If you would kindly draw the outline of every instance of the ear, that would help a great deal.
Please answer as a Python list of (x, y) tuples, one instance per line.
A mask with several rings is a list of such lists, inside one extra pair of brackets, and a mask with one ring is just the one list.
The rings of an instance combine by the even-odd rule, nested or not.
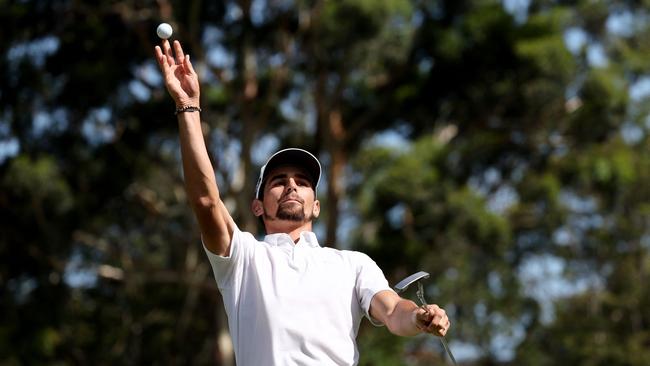
[(263, 216), (264, 210), (262, 201), (258, 199), (254, 199), (251, 204), (251, 210), (253, 214), (257, 217)]
[(314, 218), (318, 218), (320, 213), (320, 202), (319, 200), (315, 200), (313, 205), (312, 214)]

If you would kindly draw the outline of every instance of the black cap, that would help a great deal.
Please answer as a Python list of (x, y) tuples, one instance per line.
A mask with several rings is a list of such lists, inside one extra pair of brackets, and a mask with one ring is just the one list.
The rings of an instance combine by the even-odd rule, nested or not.
[(260, 200), (260, 194), (263, 189), (263, 184), (267, 178), (267, 174), (276, 167), (288, 165), (300, 167), (304, 169), (313, 180), (312, 182), (314, 191), (315, 193), (319, 182), (321, 173), (321, 166), (319, 160), (312, 154), (304, 149), (294, 148), (288, 148), (279, 151), (272, 155), (261, 168), (259, 177), (256, 186), (255, 198)]

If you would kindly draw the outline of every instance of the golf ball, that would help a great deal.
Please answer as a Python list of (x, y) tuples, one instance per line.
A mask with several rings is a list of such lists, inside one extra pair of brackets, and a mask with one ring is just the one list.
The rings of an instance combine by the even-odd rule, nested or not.
[(156, 32), (157, 32), (158, 37), (162, 39), (167, 39), (171, 37), (173, 31), (171, 25), (167, 23), (161, 23), (157, 28)]

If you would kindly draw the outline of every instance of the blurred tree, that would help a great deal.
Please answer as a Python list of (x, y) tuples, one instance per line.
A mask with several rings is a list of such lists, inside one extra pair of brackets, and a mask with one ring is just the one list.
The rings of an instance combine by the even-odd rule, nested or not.
[[(452, 311), (457, 330), (451, 332), (452, 346), (468, 344), (478, 347), (469, 356), (477, 364), (491, 365), (512, 359), (515, 345), (524, 340), (512, 363), (518, 364), (603, 364), (645, 364), (647, 356), (639, 352), (647, 338), (639, 326), (648, 317), (639, 305), (648, 294), (633, 288), (601, 291), (624, 279), (642, 284), (647, 275), (647, 191), (645, 178), (635, 174), (647, 170), (647, 108), (642, 100), (630, 100), (629, 94), (642, 89), (644, 68), (639, 68), (644, 42), (638, 38), (647, 32), (642, 7), (620, 2), (581, 3), (567, 6), (546, 2), (531, 2), (518, 20), (496, 3), (469, 2), (453, 5), (441, 2), (435, 6), (423, 5), (424, 22), (418, 30), (428, 42), (413, 46), (421, 61), (412, 63), (422, 75), (399, 115), (407, 127), (390, 139), (376, 142), (356, 158), (355, 171), (359, 173), (353, 189), (359, 219), (355, 242), (377, 259), (394, 281), (421, 268), (433, 273), (432, 298)], [(541, 265), (541, 258), (556, 258), (562, 265), (562, 279), (541, 277), (541, 289), (559, 285), (575, 295), (575, 303), (535, 296), (535, 290), (526, 288), (532, 267)], [(636, 327), (630, 327), (624, 311), (604, 308), (600, 299), (620, 300), (634, 316)], [(556, 320), (546, 328), (549, 305), (557, 304)], [(620, 324), (636, 331), (625, 335), (617, 334)], [(606, 343), (613, 344), (607, 351), (590, 352)], [(593, 343), (583, 335), (599, 329)], [(473, 209), (457, 210), (454, 201)], [(625, 346), (614, 345), (613, 339), (625, 340)], [(614, 28), (625, 29), (626, 35), (616, 34)], [(410, 143), (411, 137), (423, 135), (415, 144)], [(621, 49), (631, 58), (620, 59)], [(570, 320), (586, 318), (575, 325)]]
[(556, 365), (558, 360), (575, 365), (645, 365), (649, 362), (647, 325), (650, 318), (647, 304), (650, 297), (644, 284), (648, 277), (649, 249), (648, 245), (650, 215), (648, 209), (650, 202), (648, 172), (649, 153), (647, 116), (648, 94), (644, 91), (650, 59), (647, 52), (649, 37), (646, 4), (614, 1), (596, 3), (581, 1), (572, 9), (571, 30), (574, 37), (583, 40), (575, 52), (582, 65), (576, 81), (574, 103), (575, 108), (563, 133), (557, 136), (556, 145), (561, 153), (556, 155), (548, 168), (560, 183), (565, 221), (547, 231), (553, 234), (549, 251), (566, 262), (565, 276), (582, 287), (582, 291), (555, 301), (555, 319), (530, 329), (517, 355), (518, 362), (533, 365)]
[[(338, 154), (354, 147), (361, 131), (382, 127), (367, 118), (341, 141), (343, 98), (354, 100), (355, 87), (368, 96), (368, 86), (384, 85), (394, 62), (405, 62), (410, 27), (408, 20), (410, 5), (405, 1), (322, 3), (258, 3), (242, 1), (173, 3), (111, 2), (86, 3), (48, 2), (3, 3), (3, 34), (12, 34), (11, 42), (3, 44), (2, 140), (9, 149), (2, 153), (2, 205), (12, 216), (2, 237), (4, 313), (17, 315), (0, 331), (7, 343), (2, 353), (11, 362), (143, 363), (152, 363), (159, 359), (174, 363), (228, 363), (227, 344), (217, 344), (215, 324), (224, 330), (223, 313), (211, 311), (217, 301), (205, 261), (200, 261), (197, 232), (185, 203), (178, 167), (178, 150), (170, 103), (152, 59), (156, 24), (163, 20), (173, 24), (177, 35), (197, 62), (203, 81), (206, 136), (229, 207), (244, 229), (255, 231), (256, 222), (248, 210), (255, 179), (254, 158), (284, 143), (312, 146), (312, 150), (329, 152), (331, 167), (343, 167), (345, 155)], [(329, 170), (331, 200), (326, 243), (336, 244), (337, 215), (341, 168)], [(53, 309), (44, 318), (28, 319), (45, 297)], [(199, 308), (210, 309), (207, 318), (197, 316)], [(47, 295), (37, 296), (43, 288), (51, 288)], [(198, 340), (186, 345), (190, 333)], [(379, 81), (365, 83), (369, 74)], [(98, 349), (111, 349), (109, 353), (92, 352)], [(80, 340), (74, 336), (77, 331), (85, 336)], [(41, 227), (30, 231), (35, 221)], [(37, 261), (31, 269), (24, 264)]]
[[(374, 256), (392, 283), (419, 269), (431, 272), (426, 296), (448, 308), (456, 325), (450, 336), (452, 346), (467, 350), (464, 364), (627, 364), (647, 364), (648, 293), (643, 286), (648, 276), (649, 199), (648, 190), (648, 23), (643, 1), (434, 1), (406, 0), (155, 2), (125, 0), (88, 3), (57, 1), (0, 2), (0, 117), (0, 362), (4, 364), (232, 364), (223, 311), (183, 189), (173, 108), (152, 57), (157, 23), (169, 21), (197, 65), (203, 84), (204, 130), (226, 202), (242, 229), (257, 231), (257, 221), (248, 211), (258, 167), (269, 152), (284, 145), (301, 145), (321, 154), (326, 166), (324, 244), (357, 247)], [(430, 364), (444, 357), (435, 338), (396, 339), (384, 331), (363, 327), (360, 339), (362, 365)], [(529, 285), (531, 269), (543, 257), (562, 263), (560, 276), (574, 291), (563, 297), (540, 298)]]
[(176, 138), (171, 106), (166, 103), (151, 56), (160, 9), (133, 2), (97, 2), (91, 5), (77, 2), (42, 1), (1, 3), (2, 35), (11, 35), (2, 43), (0, 108), (1, 152), (0, 205), (3, 215), (0, 243), (1, 310), (2, 314), (0, 358), (2, 364), (94, 364), (213, 363), (219, 361), (216, 325), (226, 326), (224, 319), (219, 319), (217, 290), (208, 276), (209, 266), (200, 260), (199, 240), (184, 199), (174, 142)]

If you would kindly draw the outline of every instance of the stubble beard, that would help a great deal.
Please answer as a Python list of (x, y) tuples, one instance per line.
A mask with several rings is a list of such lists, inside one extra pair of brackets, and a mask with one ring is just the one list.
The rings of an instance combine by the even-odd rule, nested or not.
[(299, 207), (291, 207), (294, 205), (286, 204), (280, 204), (277, 209), (276, 216), (267, 215), (269, 214), (265, 211), (264, 215), (266, 220), (282, 220), (296, 222), (304, 222), (313, 220), (311, 215), (305, 215), (302, 205), (296, 205)]

